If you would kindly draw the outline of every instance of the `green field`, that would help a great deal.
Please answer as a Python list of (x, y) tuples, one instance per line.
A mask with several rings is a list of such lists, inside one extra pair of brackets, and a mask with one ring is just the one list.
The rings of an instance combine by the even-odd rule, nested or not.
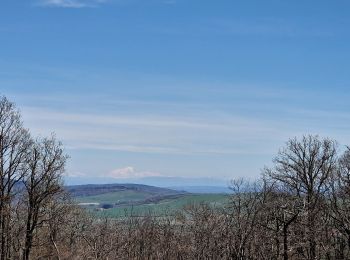
[(115, 204), (113, 203), (128, 202), (137, 201), (142, 200), (146, 198), (151, 195), (150, 193), (139, 191), (130, 190), (126, 190), (124, 191), (112, 192), (91, 196), (87, 196), (77, 197), (76, 200), (79, 203), (108, 203)]
[[(146, 215), (150, 213), (159, 216), (172, 214), (179, 210), (183, 209), (187, 205), (193, 204), (208, 203), (214, 206), (218, 206), (222, 205), (228, 201), (228, 195), (222, 194), (188, 194), (172, 199), (165, 199), (160, 201), (156, 203), (147, 203), (140, 205), (132, 205), (132, 202), (128, 205), (123, 206), (119, 206), (109, 209), (102, 210), (98, 210), (98, 207), (94, 206), (87, 207), (91, 213), (95, 215), (113, 218), (123, 217), (127, 215), (142, 216)], [(97, 202), (101, 203), (112, 202), (114, 194), (104, 194), (99, 196), (87, 197), (78, 200), (80, 201), (89, 202)], [(119, 196), (115, 198), (120, 198)]]
[(101, 185), (84, 185), (68, 187), (77, 204), (83, 207), (96, 216), (103, 216), (113, 218), (123, 217), (128, 215), (143, 216), (150, 213), (154, 215), (162, 216), (172, 214), (179, 210), (183, 209), (187, 205), (194, 204), (207, 203), (214, 206), (220, 206), (228, 201), (228, 194), (198, 193), (191, 193), (164, 188), (135, 184), (103, 184)]

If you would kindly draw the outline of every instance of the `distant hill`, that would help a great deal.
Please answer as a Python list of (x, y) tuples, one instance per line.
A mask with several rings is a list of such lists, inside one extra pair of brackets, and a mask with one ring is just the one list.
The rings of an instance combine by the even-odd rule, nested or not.
[(153, 195), (170, 195), (183, 194), (183, 191), (174, 190), (167, 188), (163, 188), (152, 186), (140, 184), (87, 184), (85, 185), (76, 185), (66, 186), (66, 190), (74, 197), (80, 197), (97, 195), (114, 192), (118, 192), (131, 191)]

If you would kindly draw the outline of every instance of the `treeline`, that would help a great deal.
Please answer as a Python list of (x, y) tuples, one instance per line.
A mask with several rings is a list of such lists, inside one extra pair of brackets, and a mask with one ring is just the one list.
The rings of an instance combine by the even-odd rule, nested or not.
[(143, 217), (135, 217), (128, 215), (119, 219), (103, 219), (94, 217), (75, 205), (63, 189), (61, 180), (67, 158), (60, 143), (53, 138), (33, 138), (23, 126), (19, 113), (13, 104), (5, 98), (0, 98), (0, 259), (212, 259), (350, 259), (350, 148), (340, 150), (338, 145), (334, 140), (312, 136), (290, 139), (273, 160), (273, 167), (263, 169), (261, 178), (254, 182), (241, 179), (233, 180), (231, 184), (232, 194), (227, 204), (218, 206), (205, 204), (189, 205), (175, 215), (165, 215), (161, 218), (150, 215)]

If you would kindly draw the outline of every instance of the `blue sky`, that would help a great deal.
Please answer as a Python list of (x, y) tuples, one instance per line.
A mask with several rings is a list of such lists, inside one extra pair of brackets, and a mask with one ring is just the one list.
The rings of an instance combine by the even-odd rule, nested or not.
[(264, 165), (269, 165), (272, 158), (288, 138), (310, 133), (335, 138), (342, 146), (350, 143), (349, 87), (350, 47), (350, 1), (266, 1), (145, 0), (2, 0), (0, 11), (0, 93), (9, 97), (21, 109), (25, 124), (37, 135), (47, 135), (53, 131), (62, 142), (71, 158), (67, 167), (67, 174), (78, 179), (112, 177), (119, 181), (134, 178), (157, 176), (204, 177), (228, 179), (240, 176), (257, 177)]

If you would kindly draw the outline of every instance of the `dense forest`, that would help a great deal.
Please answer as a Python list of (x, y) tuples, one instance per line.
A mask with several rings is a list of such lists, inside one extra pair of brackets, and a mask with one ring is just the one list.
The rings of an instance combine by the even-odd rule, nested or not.
[(273, 167), (263, 169), (260, 179), (253, 181), (241, 179), (233, 179), (231, 185), (232, 193), (229, 200), (224, 206), (216, 207), (207, 204), (189, 205), (177, 213), (161, 217), (150, 214), (144, 217), (135, 217), (131, 214), (119, 219), (105, 218), (96, 218), (75, 204), (63, 185), (63, 175), (67, 158), (61, 143), (53, 136), (45, 138), (36, 138), (24, 127), (19, 111), (12, 102), (2, 96), (0, 100), (0, 259), (197, 259), (350, 259), (350, 148), (340, 146), (332, 139), (309, 135), (288, 140), (273, 159)]

